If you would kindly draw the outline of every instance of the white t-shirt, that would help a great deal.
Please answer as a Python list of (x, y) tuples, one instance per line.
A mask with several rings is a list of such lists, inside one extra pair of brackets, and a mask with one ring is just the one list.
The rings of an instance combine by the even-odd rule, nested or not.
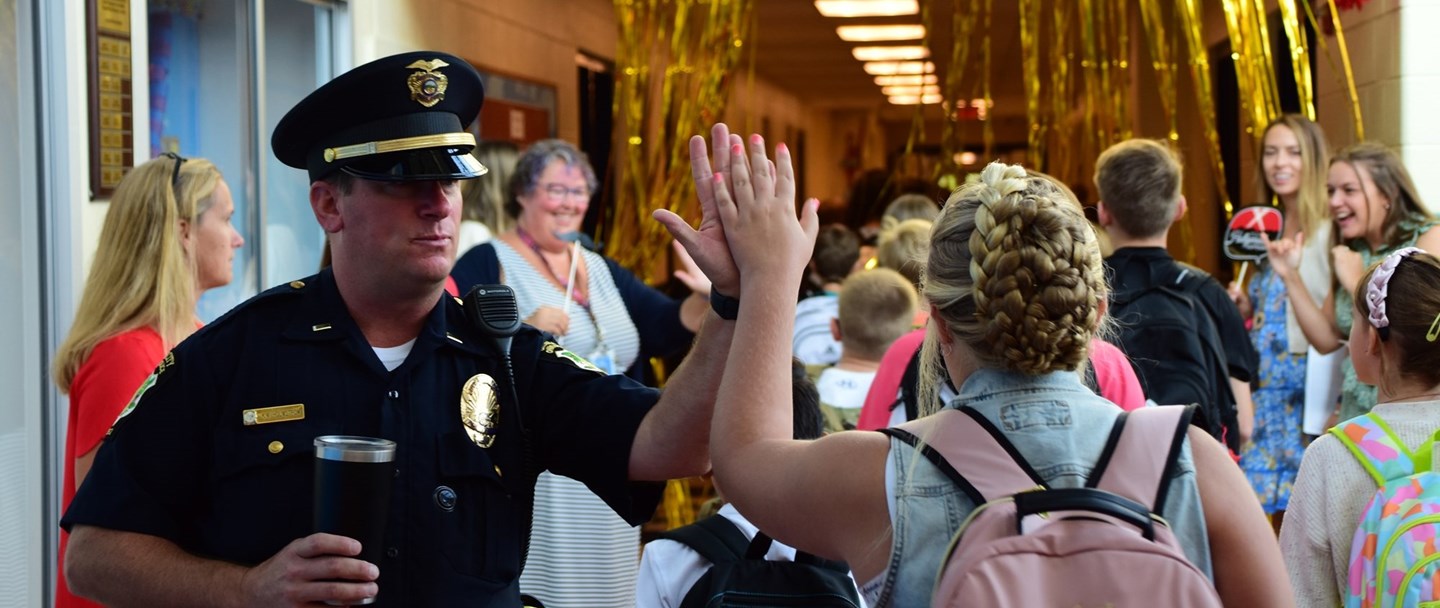
[(816, 381), (820, 402), (835, 408), (846, 409), (857, 409), (862, 407), (870, 387), (876, 375), (876, 371), (852, 371), (831, 367), (824, 370)]
[(401, 365), (408, 356), (417, 340), (413, 338), (402, 345), (391, 347), (372, 347), (372, 348), (382, 364), (386, 367), (387, 371), (393, 371)]
[(796, 307), (796, 317), (793, 340), (793, 354), (807, 365), (825, 364), (832, 365), (839, 361), (842, 348), (841, 343), (834, 339), (831, 329), (831, 320), (838, 318), (838, 296), (830, 292), (800, 300)]
[[(636, 596), (636, 608), (673, 608), (679, 605), (688, 591), (712, 565), (695, 551), (682, 543), (666, 539), (658, 539), (645, 545), (642, 557)], [(718, 513), (737, 526), (748, 539), (753, 539), (758, 529), (747, 520), (729, 503), (719, 509)], [(794, 561), (796, 550), (775, 540), (764, 558), (771, 561)]]

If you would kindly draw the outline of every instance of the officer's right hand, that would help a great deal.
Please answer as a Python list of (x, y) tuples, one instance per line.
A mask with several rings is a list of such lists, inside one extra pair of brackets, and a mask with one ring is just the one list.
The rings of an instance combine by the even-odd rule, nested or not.
[(246, 571), (241, 580), (241, 590), (247, 606), (270, 607), (313, 606), (326, 601), (342, 604), (354, 604), (378, 594), (378, 567), (354, 557), (360, 554), (362, 544), (348, 537), (318, 533), (294, 541), (268, 560)]
[(551, 306), (539, 306), (532, 315), (524, 320), (525, 323), (542, 331), (558, 336), (564, 336), (568, 331), (569, 318), (565, 312), (558, 308)]

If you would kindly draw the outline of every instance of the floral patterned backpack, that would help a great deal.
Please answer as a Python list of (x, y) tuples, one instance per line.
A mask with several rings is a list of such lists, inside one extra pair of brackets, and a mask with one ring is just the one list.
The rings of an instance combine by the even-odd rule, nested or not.
[(1440, 530), (1440, 475), (1431, 470), (1432, 445), (1440, 433), (1412, 453), (1377, 415), (1372, 413), (1343, 422), (1330, 430), (1354, 455), (1379, 486), (1360, 518), (1352, 542), (1344, 606), (1348, 608), (1376, 608), (1434, 606), (1440, 595), (1440, 552), (1437, 548), (1437, 534)]

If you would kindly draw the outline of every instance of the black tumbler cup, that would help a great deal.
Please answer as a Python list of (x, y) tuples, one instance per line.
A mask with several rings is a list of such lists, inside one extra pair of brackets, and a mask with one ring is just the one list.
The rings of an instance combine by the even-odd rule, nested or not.
[(358, 540), (362, 545), (362, 551), (358, 558), (377, 565), (380, 561), (394, 477), (394, 459), (396, 444), (389, 440), (365, 437), (333, 435), (317, 437), (314, 441), (316, 450), (313, 507), (314, 532), (345, 536)]

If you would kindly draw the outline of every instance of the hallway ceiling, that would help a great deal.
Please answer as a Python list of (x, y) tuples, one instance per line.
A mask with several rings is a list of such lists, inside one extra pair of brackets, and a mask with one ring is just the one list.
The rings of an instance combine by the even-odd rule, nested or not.
[[(757, 16), (755, 69), (758, 75), (796, 96), (807, 106), (834, 109), (888, 108), (884, 115), (907, 115), (914, 107), (890, 105), (874, 80), (850, 51), (854, 46), (917, 44), (913, 41), (865, 43), (841, 41), (835, 29), (841, 25), (920, 24), (921, 14), (893, 17), (828, 18), (821, 15), (811, 0), (763, 0), (756, 3)], [(1025, 111), (1017, 7), (1011, 0), (991, 0), (994, 12), (992, 19), (992, 94), (995, 104), (994, 113), (1002, 115), (1023, 115)], [(951, 14), (957, 5), (967, 9), (971, 3), (964, 0), (933, 0), (934, 22), (929, 41), (931, 56), (942, 84), (950, 62), (953, 35)], [(975, 71), (966, 75), (963, 86), (967, 89), (975, 82), (981, 65), (982, 24), (977, 21), (968, 62)]]

